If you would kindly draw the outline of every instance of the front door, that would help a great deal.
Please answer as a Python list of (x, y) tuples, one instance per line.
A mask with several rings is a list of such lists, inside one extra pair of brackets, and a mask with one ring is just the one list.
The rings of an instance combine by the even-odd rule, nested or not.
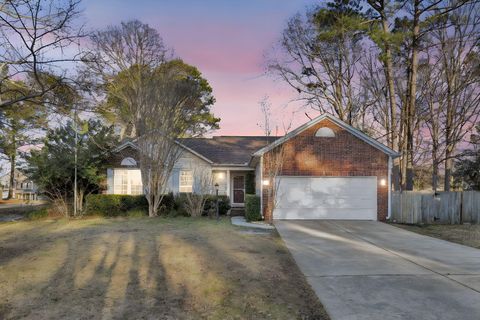
[(238, 204), (242, 204), (244, 203), (245, 185), (245, 178), (242, 174), (242, 176), (238, 175), (240, 176), (234, 176), (233, 179), (233, 203)]

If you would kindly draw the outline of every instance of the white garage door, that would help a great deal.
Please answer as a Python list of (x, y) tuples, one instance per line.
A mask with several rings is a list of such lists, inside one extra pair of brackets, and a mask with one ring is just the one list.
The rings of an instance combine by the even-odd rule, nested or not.
[(279, 182), (277, 196), (277, 206), (273, 213), (273, 219), (333, 219), (356, 220), (377, 220), (377, 181), (376, 177), (292, 177), (282, 176), (277, 178)]

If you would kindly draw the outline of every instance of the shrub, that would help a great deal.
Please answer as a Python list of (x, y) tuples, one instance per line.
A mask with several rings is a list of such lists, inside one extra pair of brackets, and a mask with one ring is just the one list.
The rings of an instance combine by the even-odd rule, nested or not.
[(203, 215), (204, 207), (204, 206), (206, 202), (206, 196), (201, 194), (189, 193), (187, 193), (185, 199), (186, 201), (184, 206), (189, 215), (193, 217), (198, 217)]
[(256, 190), (255, 189), (255, 173), (251, 171), (250, 171), (246, 173), (245, 180), (245, 193), (248, 194), (255, 194)]
[[(177, 215), (182, 216), (190, 216), (186, 209), (187, 199), (187, 194), (183, 193), (175, 195), (175, 205), (173, 209), (175, 210)], [(205, 196), (205, 203), (203, 209), (203, 215), (208, 215), (209, 211), (216, 210), (216, 196), (210, 194)], [(230, 204), (230, 200), (228, 196), (224, 195), (220, 195), (218, 198), (219, 202), (219, 215), (225, 215), (231, 207)]]
[[(185, 193), (180, 193), (176, 195), (174, 199), (174, 206), (172, 211), (175, 211), (175, 216), (186, 216), (184, 217), (190, 216), (186, 209), (186, 205), (187, 201), (186, 197), (187, 197)], [(170, 215), (170, 211), (168, 214)]]
[(260, 197), (255, 195), (247, 194), (245, 197), (245, 216), (248, 221), (257, 221), (262, 220), (261, 210), (260, 205)]
[[(230, 200), (228, 196), (224, 195), (220, 195), (218, 196), (219, 204), (219, 214), (221, 215), (225, 215), (231, 207), (230, 204)], [(216, 210), (216, 199), (217, 199), (215, 195), (208, 195), (205, 203), (204, 210), (204, 214), (208, 214), (208, 211), (212, 210)]]
[[(133, 210), (137, 211), (148, 212), (148, 202), (144, 195), (116, 195), (92, 194), (86, 197), (85, 211), (87, 215), (116, 216), (128, 215), (128, 212)], [(173, 194), (166, 194), (163, 199), (161, 205), (162, 210), (168, 211), (173, 209), (174, 203)]]
[(35, 220), (47, 217), (49, 215), (48, 210), (48, 208), (40, 208), (42, 209), (37, 209), (29, 212), (26, 214), (26, 218), (30, 220)]
[(170, 192), (163, 197), (161, 205), (162, 211), (167, 212), (167, 213), (175, 208), (175, 198), (172, 192)]

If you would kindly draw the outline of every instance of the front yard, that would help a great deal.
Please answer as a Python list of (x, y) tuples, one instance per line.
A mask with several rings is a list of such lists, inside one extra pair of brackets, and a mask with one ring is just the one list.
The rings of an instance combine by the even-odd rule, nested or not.
[(277, 234), (250, 234), (230, 225), (227, 219), (217, 222), (204, 218), (150, 218), (112, 219), (93, 218), (73, 221), (61, 220), (48, 220), (0, 224), (0, 319), (22, 318), (39, 319), (69, 318), (74, 319), (108, 319), (112, 318), (141, 319), (327, 319), (325, 311)]
[(468, 224), (460, 225), (427, 225), (423, 226), (417, 225), (413, 225), (393, 224), (393, 225), (410, 231), (429, 236), (461, 244), (480, 249), (480, 225), (466, 225)]

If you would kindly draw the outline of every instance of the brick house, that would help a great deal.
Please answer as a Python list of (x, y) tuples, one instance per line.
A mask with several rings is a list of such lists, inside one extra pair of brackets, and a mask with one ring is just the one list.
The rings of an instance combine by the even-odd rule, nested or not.
[[(197, 167), (209, 171), (212, 175), (214, 184), (218, 185), (219, 193), (230, 197), (233, 207), (244, 207), (247, 174), (254, 175), (255, 193), (261, 197), (261, 206), (265, 220), (280, 219), (318, 219), (385, 220), (389, 215), (391, 184), (391, 169), (393, 160), (398, 154), (369, 136), (330, 115), (322, 115), (299, 127), (282, 137), (224, 136), (209, 138), (187, 138), (178, 140), (179, 145), (184, 151), (176, 164), (168, 184), (168, 190), (173, 193), (182, 192), (195, 192), (195, 174)], [(129, 141), (118, 147), (111, 167), (107, 171), (107, 194), (142, 194), (141, 179), (137, 161), (136, 148), (134, 142)]]

